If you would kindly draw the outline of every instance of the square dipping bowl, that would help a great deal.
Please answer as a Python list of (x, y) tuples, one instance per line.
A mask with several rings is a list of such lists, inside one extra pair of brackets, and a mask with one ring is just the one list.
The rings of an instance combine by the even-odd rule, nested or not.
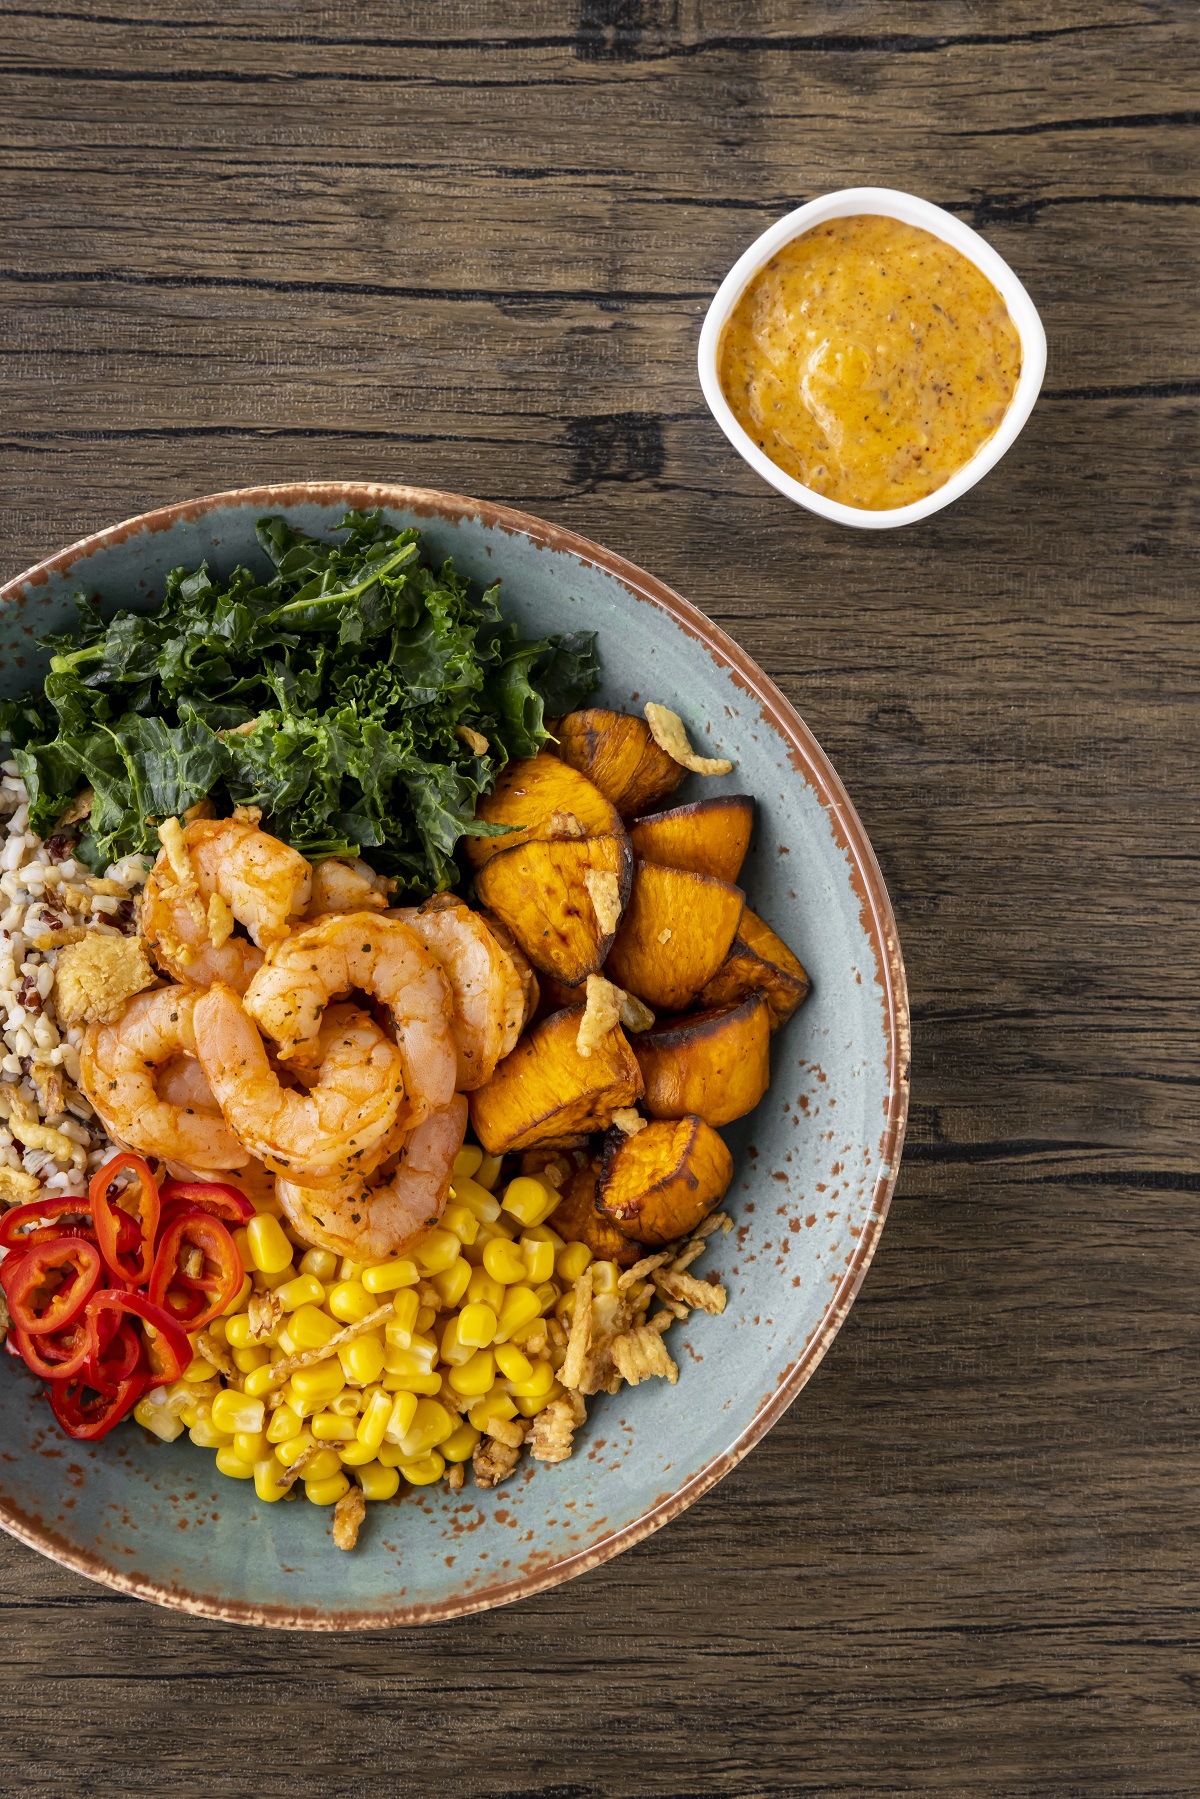
[[(698, 345), (698, 376), (709, 409), (734, 448), (763, 479), (793, 502), (837, 523), (868, 530), (891, 529), (925, 519), (970, 490), (1006, 453), (1027, 421), (1042, 386), (1046, 360), (1046, 335), (1033, 301), (1012, 269), (978, 233), (942, 208), (913, 195), (879, 186), (845, 189), (817, 198), (784, 216), (751, 244), (722, 281), (705, 317)], [(718, 373), (719, 342), (726, 323), (752, 278), (788, 243), (828, 220), (866, 214), (893, 218), (926, 231), (957, 249), (989, 279), (1005, 302), (1021, 341), (1022, 367), (1013, 398), (997, 430), (951, 478), (930, 494), (908, 505), (882, 510), (860, 508), (827, 498), (783, 471), (740, 426), (721, 388)]]

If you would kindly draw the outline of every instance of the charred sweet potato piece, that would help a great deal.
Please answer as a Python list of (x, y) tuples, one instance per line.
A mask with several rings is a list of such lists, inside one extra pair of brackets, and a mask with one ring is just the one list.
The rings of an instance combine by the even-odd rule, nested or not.
[(633, 1105), (643, 1090), (638, 1064), (622, 1030), (617, 1026), (584, 1059), (577, 1051), (576, 1038), (584, 1007), (567, 1008), (540, 1023), (520, 1040), (515, 1050), (498, 1065), (490, 1081), (469, 1095), (470, 1118), (478, 1140), (489, 1154), (497, 1155), (546, 1143), (560, 1143), (580, 1133), (607, 1128), (616, 1110)]
[(506, 926), (529, 961), (541, 972), (574, 987), (600, 968), (613, 942), (617, 920), (629, 898), (633, 863), (628, 838), (623, 834), (526, 842), (492, 857), (477, 871), (476, 887), (480, 902)]
[(812, 985), (803, 966), (784, 942), (759, 918), (747, 908), (743, 912), (736, 936), (725, 962), (697, 997), (697, 1006), (708, 1009), (734, 1004), (759, 989), (765, 994), (771, 1014), (771, 1031), (775, 1031), (797, 1010), (809, 993)]
[(659, 1025), (635, 1038), (634, 1050), (645, 1080), (644, 1108), (655, 1119), (680, 1119), (694, 1114), (716, 1128), (750, 1112), (766, 1092), (769, 1081), (770, 1008), (764, 993), (757, 992), (736, 1005), (703, 1011)]
[(640, 860), (708, 875), (729, 883), (736, 882), (749, 845), (754, 819), (755, 802), (750, 796), (738, 795), (699, 801), (641, 818), (630, 824), (629, 833), (635, 856)]
[(463, 840), (469, 861), (476, 870), (492, 858), (530, 840), (623, 834), (624, 827), (615, 809), (593, 783), (562, 759), (544, 750), (532, 758), (513, 761), (498, 776), (493, 792), (480, 798), (475, 816), (488, 822), (517, 828), (500, 837), (469, 837)]
[(612, 1220), (600, 1214), (595, 1207), (600, 1174), (600, 1162), (594, 1159), (571, 1177), (564, 1187), (562, 1200), (546, 1223), (567, 1242), (578, 1241), (586, 1244), (597, 1258), (615, 1261), (622, 1267), (630, 1267), (643, 1256), (643, 1248), (621, 1231)]
[(743, 907), (743, 895), (738, 887), (701, 874), (646, 862), (636, 862), (631, 896), (608, 957), (606, 974), (656, 1010), (677, 1011), (688, 1005), (719, 969), (732, 943)]
[(720, 1136), (701, 1118), (693, 1116), (674, 1121), (656, 1120), (631, 1137), (612, 1129), (606, 1137), (597, 1206), (626, 1236), (656, 1247), (690, 1233), (726, 1193), (733, 1175), (733, 1158)]
[(558, 756), (593, 782), (622, 815), (628, 817), (651, 808), (675, 790), (686, 771), (655, 742), (645, 721), (632, 715), (590, 707), (570, 714), (557, 722)]

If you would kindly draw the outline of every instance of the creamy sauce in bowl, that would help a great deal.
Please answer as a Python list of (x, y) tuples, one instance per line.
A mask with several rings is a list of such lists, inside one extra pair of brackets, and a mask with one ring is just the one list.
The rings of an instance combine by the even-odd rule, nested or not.
[(1012, 401), (1021, 371), (1021, 340), (1001, 294), (974, 263), (939, 237), (891, 217), (863, 214), (827, 221), (788, 243), (751, 278), (724, 327), (717, 355), (719, 384), (739, 424), (779, 468), (820, 495), (862, 510), (886, 510), (912, 504), (940, 488), (992, 438)]

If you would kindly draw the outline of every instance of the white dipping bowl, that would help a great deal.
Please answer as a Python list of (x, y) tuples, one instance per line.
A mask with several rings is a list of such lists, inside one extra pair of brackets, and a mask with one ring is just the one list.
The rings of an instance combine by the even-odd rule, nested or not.
[[(878, 186), (844, 189), (816, 199), (787, 214), (755, 240), (729, 271), (710, 304), (699, 339), (698, 366), (701, 388), (713, 416), (737, 452), (767, 482), (792, 501), (830, 520), (861, 529), (890, 529), (923, 520), (966, 493), (1002, 458), (1026, 423), (1041, 388), (1046, 362), (1046, 334), (1030, 296), (1011, 268), (979, 234), (945, 210), (916, 196)], [(948, 481), (929, 495), (911, 504), (886, 510), (857, 508), (825, 497), (795, 479), (773, 462), (739, 424), (723, 393), (718, 376), (718, 354), (722, 330), (751, 279), (782, 247), (812, 228), (835, 218), (867, 214), (887, 216), (923, 229), (954, 247), (983, 273), (1002, 296), (1021, 339), (1022, 366), (1014, 396), (996, 432)]]

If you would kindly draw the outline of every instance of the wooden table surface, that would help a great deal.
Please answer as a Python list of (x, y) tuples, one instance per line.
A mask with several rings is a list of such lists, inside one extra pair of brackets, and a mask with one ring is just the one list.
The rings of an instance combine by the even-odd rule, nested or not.
[[(4, 103), (0, 296), (0, 569), (5, 577), (76, 536), (149, 506), (226, 487), (303, 477), (390, 478), (502, 499), (575, 528), (640, 562), (697, 602), (777, 678), (834, 758), (873, 838), (899, 916), (915, 1020), (913, 1111), (902, 1177), (880, 1250), (847, 1326), (800, 1401), (738, 1471), (667, 1530), (603, 1569), (522, 1605), (425, 1631), (311, 1639), (215, 1626), (125, 1600), (0, 1539), (0, 1792), (27, 1795), (443, 1794), (582, 1799), (643, 1795), (1195, 1795), (1200, 1789), (1197, 1614), (1197, 1150), (1196, 511), (1200, 20), (1186, 0), (502, 0), (0, 0)], [(1050, 337), (1047, 386), (1023, 438), (981, 488), (921, 528), (867, 535), (830, 527), (772, 494), (731, 452), (702, 405), (693, 369), (698, 322), (717, 281), (752, 236), (807, 196), (865, 181), (917, 190), (979, 227), (1029, 285)]]

